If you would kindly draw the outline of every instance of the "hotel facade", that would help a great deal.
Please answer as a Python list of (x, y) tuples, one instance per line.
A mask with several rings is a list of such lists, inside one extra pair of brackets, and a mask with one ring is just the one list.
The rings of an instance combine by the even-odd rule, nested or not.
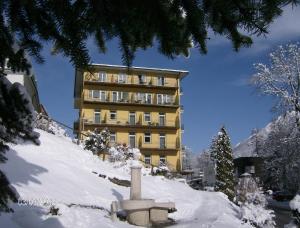
[(180, 85), (182, 80), (188, 73), (187, 71), (166, 69), (135, 67), (99, 64), (91, 64), (88, 71), (79, 69), (75, 70), (74, 107), (79, 111), (78, 119), (74, 124), (74, 132), (79, 139), (83, 139), (88, 131), (92, 131), (96, 128), (101, 129), (108, 128), (111, 134), (110, 138), (111, 144), (124, 144), (140, 149), (145, 165), (152, 165), (156, 166), (160, 163), (165, 163), (172, 171), (180, 171), (182, 167), (181, 159), (183, 126), (181, 122), (181, 115), (184, 109), (180, 104), (180, 97), (182, 93)]

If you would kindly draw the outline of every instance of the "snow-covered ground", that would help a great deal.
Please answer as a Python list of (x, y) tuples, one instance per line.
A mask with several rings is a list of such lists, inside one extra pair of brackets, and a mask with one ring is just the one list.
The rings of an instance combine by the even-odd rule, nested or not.
[[(127, 222), (111, 222), (109, 215), (110, 203), (115, 200), (128, 199), (129, 195), (129, 188), (120, 186), (110, 182), (107, 177), (115, 177), (122, 179), (130, 179), (128, 166), (117, 168), (111, 163), (102, 161), (97, 157), (73, 143), (66, 137), (53, 135), (39, 130), (41, 145), (37, 146), (30, 143), (25, 143), (17, 145), (12, 145), (10, 150), (6, 154), (8, 161), (1, 165), (1, 169), (5, 172), (12, 185), (18, 191), (20, 203), (11, 205), (15, 212), (9, 214), (1, 213), (0, 218), (0, 227), (24, 227), (28, 228), (43, 227), (53, 228), (66, 227), (85, 227), (89, 228), (96, 227), (130, 227)], [(177, 212), (169, 215), (176, 221), (175, 227), (218, 227), (223, 228), (246, 227), (239, 218), (239, 208), (233, 204), (221, 193), (199, 191), (191, 189), (188, 185), (159, 176), (154, 177), (145, 174), (142, 178), (142, 198), (152, 198), (158, 201), (175, 201)], [(56, 216), (49, 214), (50, 203), (60, 210)], [(100, 177), (93, 172), (108, 176), (105, 178)]]

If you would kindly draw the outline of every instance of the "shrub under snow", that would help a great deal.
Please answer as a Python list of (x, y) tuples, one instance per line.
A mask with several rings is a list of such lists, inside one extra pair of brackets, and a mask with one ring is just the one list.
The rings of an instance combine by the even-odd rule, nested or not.
[(237, 190), (237, 194), (236, 199), (239, 206), (240, 204), (241, 210), (242, 220), (246, 223), (248, 223), (256, 227), (263, 228), (271, 228), (275, 227), (275, 222), (273, 219), (275, 216), (272, 210), (266, 209), (267, 202), (266, 198), (262, 192), (258, 187), (254, 179), (251, 174), (245, 173), (239, 180)]

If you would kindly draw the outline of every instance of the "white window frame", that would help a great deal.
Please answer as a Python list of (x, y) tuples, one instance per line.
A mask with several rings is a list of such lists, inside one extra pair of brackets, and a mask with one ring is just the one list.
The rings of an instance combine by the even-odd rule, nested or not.
[(99, 72), (98, 75), (98, 81), (102, 82), (106, 82), (107, 81), (107, 77), (106, 72)]
[(167, 146), (166, 138), (166, 134), (164, 133), (160, 133), (159, 136), (159, 148), (160, 146), (160, 139), (163, 138), (164, 138), (164, 148), (168, 147)]
[(104, 101), (106, 101), (106, 91), (100, 90), (99, 91), (99, 100)]
[[(151, 165), (152, 159), (151, 160), (151, 155), (145, 155), (144, 158), (144, 163), (147, 165)], [(145, 161), (149, 161), (149, 163), (147, 162)]]
[[(97, 109), (95, 109), (94, 112), (94, 121), (92, 122), (97, 123), (101, 123), (101, 110)], [(99, 114), (99, 122), (96, 122), (96, 114)]]
[(136, 137), (136, 133), (134, 132), (129, 132), (129, 134), (128, 138), (129, 136), (128, 140), (129, 138), (128, 142), (130, 143), (128, 143), (131, 148), (130, 141), (130, 137), (134, 136), (135, 142), (135, 148), (137, 146)]
[(130, 117), (133, 116), (134, 116), (135, 123), (133, 124), (135, 125), (137, 120), (136, 117), (136, 112), (132, 111), (129, 111), (128, 121), (130, 125)]
[(118, 76), (118, 83), (126, 83), (127, 81), (127, 74), (121, 73), (119, 73)]
[[(159, 113), (159, 117), (158, 122), (160, 126), (165, 126), (166, 124), (166, 113)], [(160, 125), (160, 117), (164, 117), (164, 125)]]
[[(148, 93), (145, 93), (145, 99), (144, 103), (148, 104), (152, 104), (152, 94)], [(148, 98), (150, 98), (150, 102), (148, 102)]]
[(146, 80), (146, 75), (142, 74), (139, 74), (138, 76), (138, 80), (139, 84), (143, 85), (144, 84), (146, 83), (147, 79)]
[(165, 77), (163, 76), (158, 76), (157, 81), (157, 85), (160, 86), (164, 86), (166, 84), (165, 81)]
[[(152, 140), (152, 138), (151, 133), (147, 132), (147, 133), (144, 133), (144, 143), (147, 144), (151, 144)], [(146, 142), (146, 138), (149, 138), (151, 140), (148, 142)], [(147, 134), (147, 136), (145, 135)]]
[[(117, 111), (115, 110), (110, 110), (110, 120), (116, 121), (117, 119)], [(116, 117), (113, 119), (111, 118), (113, 113), (114, 116)]]
[[(173, 96), (169, 94), (157, 94), (157, 104), (171, 104), (172, 102), (172, 100)], [(161, 102), (159, 102), (159, 97), (161, 97)]]
[[(164, 104), (164, 101), (163, 94), (157, 94), (157, 104)], [(161, 97), (161, 99), (158, 98)]]
[[(151, 122), (152, 118), (151, 117), (151, 112), (144, 112), (144, 122), (148, 122), (147, 123)], [(146, 117), (149, 117), (149, 120), (146, 120)]]

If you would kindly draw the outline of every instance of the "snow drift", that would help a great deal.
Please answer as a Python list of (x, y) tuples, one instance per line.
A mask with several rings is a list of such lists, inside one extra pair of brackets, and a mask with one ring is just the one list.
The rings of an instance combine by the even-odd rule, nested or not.
[[(37, 130), (40, 134), (41, 145), (37, 146), (30, 143), (24, 143), (17, 145), (11, 145), (11, 149), (6, 154), (8, 161), (0, 167), (5, 173), (13, 186), (19, 194), (19, 203), (11, 205), (15, 212), (8, 214), (0, 214), (0, 227), (23, 227), (27, 228), (42, 227), (54, 228), (61, 227), (131, 227), (128, 223), (119, 221), (114, 223), (110, 220), (109, 212), (111, 201), (129, 198), (129, 188), (117, 185), (109, 181), (108, 177), (130, 180), (129, 166), (114, 168), (112, 163), (102, 161), (96, 156), (73, 143), (69, 138), (50, 134), (41, 130)], [(223, 193), (219, 193), (198, 191), (191, 189), (188, 185), (159, 176), (150, 176), (145, 174), (142, 178), (142, 198), (154, 198), (158, 201), (174, 201), (178, 211), (170, 215), (177, 223), (173, 226), (186, 227), (249, 227), (242, 224), (239, 218), (240, 214), (239, 208), (230, 202)], [(51, 206), (58, 208), (58, 215), (49, 214)]]

